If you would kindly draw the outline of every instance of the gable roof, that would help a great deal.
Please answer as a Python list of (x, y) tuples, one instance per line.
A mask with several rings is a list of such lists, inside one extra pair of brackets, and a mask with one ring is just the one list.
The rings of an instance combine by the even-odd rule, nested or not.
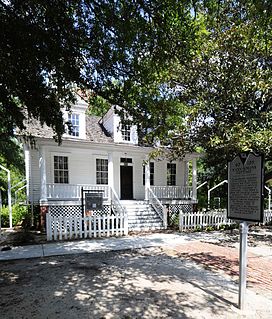
[[(91, 116), (86, 114), (86, 141), (97, 143), (113, 143), (113, 139), (111, 135), (107, 132), (100, 122), (101, 118), (98, 116)], [(45, 138), (52, 139), (54, 134), (52, 129), (46, 125), (41, 125), (39, 121), (35, 119), (30, 119), (24, 124), (27, 126), (25, 130), (18, 133), (18, 135), (28, 135), (39, 138)], [(61, 137), (65, 140), (78, 140), (82, 141), (82, 139), (66, 135), (66, 136)]]

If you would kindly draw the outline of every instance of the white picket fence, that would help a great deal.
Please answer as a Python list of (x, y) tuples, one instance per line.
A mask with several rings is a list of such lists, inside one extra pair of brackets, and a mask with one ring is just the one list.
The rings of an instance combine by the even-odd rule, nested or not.
[[(196, 212), (184, 213), (180, 210), (179, 217), (179, 231), (189, 230), (193, 230), (198, 228), (213, 227), (219, 229), (221, 225), (230, 225), (238, 222), (234, 220), (227, 219), (227, 213), (225, 209), (220, 211), (216, 211)], [(264, 220), (263, 225), (272, 221), (272, 211), (267, 209), (264, 213)]]
[(105, 214), (100, 216), (88, 216), (84, 217), (80, 216), (64, 217), (63, 216), (57, 217), (52, 217), (49, 212), (46, 216), (47, 241), (55, 240), (59, 240), (70, 239), (99, 237), (120, 236), (128, 234), (128, 221), (127, 214), (123, 213), (118, 214), (114, 215)]
[(272, 210), (265, 210), (264, 213), (264, 220), (263, 224), (266, 224), (271, 222), (272, 220)]

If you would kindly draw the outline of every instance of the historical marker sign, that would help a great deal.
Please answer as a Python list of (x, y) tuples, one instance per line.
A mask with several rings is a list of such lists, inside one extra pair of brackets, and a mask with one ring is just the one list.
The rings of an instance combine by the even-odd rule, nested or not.
[(247, 221), (262, 222), (263, 220), (263, 157), (260, 155), (258, 156), (250, 152), (249, 155), (243, 154), (235, 157), (232, 161), (228, 163), (228, 219), (235, 219)]
[(99, 210), (103, 209), (103, 193), (101, 192), (90, 192), (85, 194), (85, 209), (86, 211), (93, 210)]

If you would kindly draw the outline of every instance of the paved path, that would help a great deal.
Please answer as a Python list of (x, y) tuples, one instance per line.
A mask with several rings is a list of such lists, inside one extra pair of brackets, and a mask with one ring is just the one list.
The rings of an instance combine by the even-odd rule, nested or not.
[[(208, 270), (226, 275), (230, 277), (238, 283), (239, 277), (239, 252), (237, 247), (228, 247), (196, 240), (189, 243), (173, 245), (173, 250), (175, 250), (180, 258), (190, 260), (203, 265)], [(260, 255), (262, 249), (258, 250), (254, 247), (249, 247), (248, 257), (247, 259), (248, 263), (247, 272), (247, 287), (252, 288), (256, 291), (272, 298), (272, 251), (268, 248), (271, 252), (271, 254), (266, 254)]]
[[(117, 238), (89, 239), (76, 241), (58, 242), (54, 242), (43, 244), (14, 247), (9, 251), (0, 251), (0, 261), (5, 260), (22, 259), (62, 255), (84, 253), (108, 251), (153, 247), (166, 247), (174, 250), (178, 253), (179, 257), (204, 265), (206, 269), (218, 272), (231, 277), (233, 280), (238, 281), (239, 277), (239, 257), (238, 242), (234, 244), (234, 247), (228, 247), (224, 242), (224, 234), (215, 232), (211, 233), (200, 233), (186, 234), (182, 233), (170, 234), (158, 233), (142, 236), (133, 236)], [(248, 287), (252, 287), (258, 292), (262, 292), (272, 297), (272, 246), (262, 247), (249, 247), (248, 257), (247, 280)]]
[[(232, 300), (232, 309), (230, 318), (271, 319), (272, 317), (272, 249), (271, 245), (256, 247), (249, 247), (248, 262), (248, 284), (246, 308), (245, 312), (238, 312), (235, 304), (238, 299), (238, 245), (237, 238), (230, 244), (226, 241), (225, 234), (221, 232), (211, 232), (213, 233), (175, 234), (164, 234), (160, 233), (142, 236), (133, 236), (117, 238), (113, 238), (82, 240), (70, 242), (53, 242), (44, 244), (15, 247), (8, 251), (0, 251), (0, 261), (62, 255), (68, 255), (97, 252), (153, 247), (160, 247), (164, 251), (166, 256), (173, 256), (171, 263), (180, 260), (189, 263), (183, 270), (187, 272), (185, 277), (190, 281), (187, 276), (192, 269), (195, 269), (193, 273), (193, 283), (198, 289), (194, 298), (199, 297), (201, 292), (210, 297), (209, 305), (208, 309), (218, 308), (217, 302), (226, 304), (226, 300)], [(204, 313), (200, 314), (196, 318), (206, 318)], [(192, 294), (191, 285), (188, 289), (188, 295)], [(230, 294), (227, 287), (231, 287), (232, 294)], [(223, 314), (216, 318), (225, 318)], [(3, 263), (2, 266), (8, 267), (8, 264)], [(214, 291), (220, 291), (220, 293), (214, 293)], [(199, 282), (203, 283), (200, 288)], [(172, 268), (179, 270), (176, 266)], [(198, 268), (193, 265), (200, 265)]]
[(75, 241), (57, 242), (35, 245), (31, 245), (14, 247), (8, 251), (0, 251), (0, 260), (7, 260), (31, 258), (43, 257), (61, 255), (97, 252), (115, 250), (122, 250), (149, 247), (158, 247), (168, 245), (174, 245), (183, 242), (188, 242), (191, 240), (190, 235), (178, 234), (167, 234), (158, 233), (144, 236), (132, 236), (116, 238), (91, 239), (87, 239)]

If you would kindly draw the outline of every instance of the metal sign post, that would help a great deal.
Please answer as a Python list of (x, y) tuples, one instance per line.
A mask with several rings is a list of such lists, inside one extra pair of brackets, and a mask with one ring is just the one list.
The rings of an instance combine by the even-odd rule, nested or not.
[(239, 307), (242, 311), (244, 308), (245, 303), (246, 287), (246, 276), (247, 270), (246, 272), (247, 266), (247, 243), (248, 229), (248, 225), (246, 221), (240, 223), (240, 240), (239, 261)]
[(227, 217), (230, 219), (236, 219), (240, 221), (240, 240), (239, 263), (239, 308), (243, 310), (245, 305), (246, 287), (247, 250), (248, 221), (259, 222), (263, 222), (263, 192), (264, 188), (263, 169), (263, 156), (259, 156), (252, 153), (247, 154), (241, 154), (228, 163), (228, 210)]

